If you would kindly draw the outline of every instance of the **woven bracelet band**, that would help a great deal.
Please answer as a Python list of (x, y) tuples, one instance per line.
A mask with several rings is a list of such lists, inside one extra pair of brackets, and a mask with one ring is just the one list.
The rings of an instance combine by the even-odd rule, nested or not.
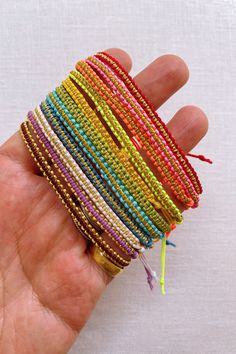
[(116, 59), (105, 52), (100, 52), (76, 63), (76, 67), (62, 83), (46, 96), (45, 100), (26, 116), (26, 120), (21, 125), (21, 135), (31, 155), (37, 164), (39, 169), (52, 186), (70, 215), (80, 234), (87, 240), (92, 258), (109, 276), (114, 277), (130, 264), (131, 259), (139, 258), (144, 266), (150, 288), (153, 289), (153, 282), (157, 277), (145, 258), (144, 250), (154, 247), (155, 242), (162, 240), (162, 249), (161, 253), (162, 273), (160, 279), (161, 289), (164, 294), (164, 277), (166, 244), (172, 244), (167, 238), (176, 225), (183, 221), (182, 214), (163, 186), (169, 187), (175, 197), (185, 209), (197, 207), (202, 188), (197, 175), (190, 163), (150, 103), (130, 76)]

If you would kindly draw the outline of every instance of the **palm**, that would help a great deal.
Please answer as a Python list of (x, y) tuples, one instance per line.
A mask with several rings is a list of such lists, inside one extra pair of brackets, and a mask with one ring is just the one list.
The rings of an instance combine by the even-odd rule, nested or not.
[(63, 333), (64, 341), (69, 343), (77, 330), (83, 326), (94, 306), (106, 283), (105, 274), (101, 272), (86, 252), (86, 241), (80, 236), (67, 212), (48, 183), (45, 179), (30, 172), (7, 156), (1, 156), (0, 163), (2, 170), (0, 183), (1, 197), (0, 205), (1, 211), (1, 247), (0, 251), (1, 267), (4, 274), (6, 290), (10, 296), (6, 297), (3, 305), (9, 311), (17, 314), (18, 320), (24, 314), (24, 322), (40, 323), (40, 327), (45, 328), (49, 334), (54, 332)]
[[(23, 352), (64, 353), (68, 350), (91, 313), (99, 297), (102, 293), (110, 279), (96, 264), (87, 251), (87, 245), (85, 239), (79, 234), (67, 212), (46, 179), (35, 173), (37, 169), (25, 148), (18, 133), (11, 140), (3, 145), (0, 156), (0, 189), (1, 193), (0, 206), (1, 211), (0, 226), (0, 263), (2, 295), (0, 299), (2, 336), (2, 347), (1, 352), (9, 352), (9, 343), (6, 338), (13, 336), (16, 327), (19, 335), (16, 345), (19, 353)], [(177, 82), (175, 88), (162, 88), (163, 92), (158, 91), (156, 83), (144, 83), (149, 71), (151, 76), (153, 68), (147, 68), (137, 76), (137, 82), (145, 90), (156, 107), (161, 104), (153, 94), (158, 95), (164, 100), (184, 83)], [(192, 115), (198, 113), (200, 120), (194, 136), (189, 147), (187, 137), (182, 147), (187, 150), (194, 146), (206, 130), (205, 116), (199, 109), (192, 107)], [(124, 53), (112, 49), (110, 53), (117, 56), (126, 66)], [(174, 134), (176, 123), (178, 118), (174, 117), (170, 126)], [(14, 327), (11, 323), (14, 318)], [(180, 136), (179, 141), (184, 138)]]

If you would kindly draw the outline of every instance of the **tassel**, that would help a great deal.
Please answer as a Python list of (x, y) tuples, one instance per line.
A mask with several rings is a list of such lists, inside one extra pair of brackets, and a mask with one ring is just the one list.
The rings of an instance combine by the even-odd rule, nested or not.
[(207, 162), (210, 164), (214, 163), (213, 162), (213, 161), (207, 158), (203, 155), (197, 155), (189, 153), (188, 152), (187, 156), (191, 156), (192, 157), (197, 158), (202, 161)]
[(151, 291), (152, 289), (153, 291), (153, 281), (156, 281), (157, 283), (157, 275), (155, 271), (153, 271), (148, 263), (146, 258), (144, 254), (143, 253), (138, 256), (143, 264), (145, 270), (147, 274), (147, 281), (149, 285)]

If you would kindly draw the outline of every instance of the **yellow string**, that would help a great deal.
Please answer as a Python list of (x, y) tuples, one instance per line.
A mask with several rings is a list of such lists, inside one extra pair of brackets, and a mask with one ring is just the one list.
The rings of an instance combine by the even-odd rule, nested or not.
[(165, 295), (165, 266), (166, 250), (166, 238), (165, 236), (162, 240), (161, 257), (161, 275), (160, 282), (162, 295)]

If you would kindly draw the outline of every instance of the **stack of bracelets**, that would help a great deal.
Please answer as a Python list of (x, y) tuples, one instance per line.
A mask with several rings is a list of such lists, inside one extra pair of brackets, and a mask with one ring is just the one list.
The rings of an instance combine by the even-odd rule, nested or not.
[[(104, 52), (100, 52), (76, 63), (76, 70), (71, 71), (68, 77), (52, 92), (48, 94), (45, 100), (27, 115), (27, 119), (21, 125), (21, 134), (31, 154), (67, 209), (80, 233), (90, 241), (93, 259), (99, 264), (113, 277), (130, 264), (132, 258), (139, 257), (145, 268), (149, 285), (153, 287), (152, 280), (156, 278), (156, 272), (152, 271), (144, 256), (145, 249), (152, 248), (155, 241), (162, 240), (161, 258), (162, 262), (161, 287), (164, 294), (165, 250), (169, 233), (183, 220), (181, 212), (164, 189), (164, 183), (185, 208), (197, 208), (202, 188), (196, 173), (158, 115), (130, 76), (112, 56)], [(142, 157), (146, 153), (146, 160)], [(151, 162), (155, 169), (150, 167)]]

